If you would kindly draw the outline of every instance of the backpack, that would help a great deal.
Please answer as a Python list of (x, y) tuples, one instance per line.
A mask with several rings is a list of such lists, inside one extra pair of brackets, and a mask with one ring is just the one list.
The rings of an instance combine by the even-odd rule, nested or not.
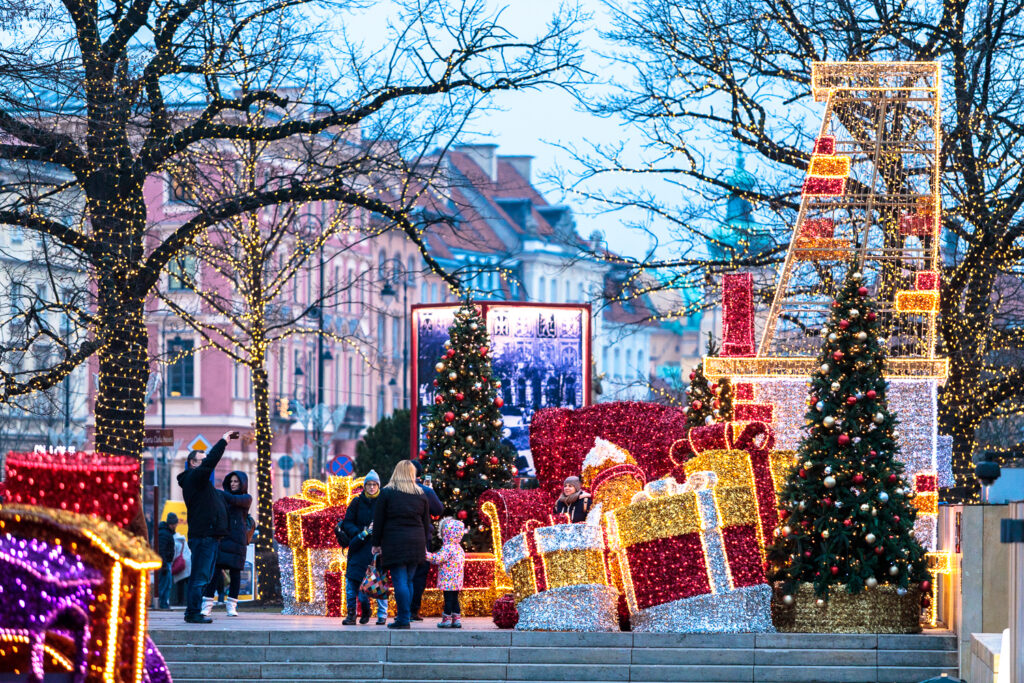
[(252, 544), (252, 539), (255, 532), (256, 527), (256, 523), (254, 519), (251, 515), (246, 515), (246, 545)]
[(336, 523), (334, 530), (335, 536), (338, 543), (341, 548), (347, 548), (352, 541), (343, 527), (343, 518)]

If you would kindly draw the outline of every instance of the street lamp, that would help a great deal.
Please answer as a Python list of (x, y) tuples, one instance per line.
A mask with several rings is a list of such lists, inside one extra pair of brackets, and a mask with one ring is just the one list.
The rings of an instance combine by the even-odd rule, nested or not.
[[(412, 273), (405, 268), (400, 257), (391, 257), (380, 264), (380, 273), (386, 280), (381, 292), (386, 307), (390, 309), (392, 303), (398, 296), (393, 284), (401, 284), (402, 288), (402, 365), (401, 369), (403, 380), (403, 407), (409, 410), (408, 369), (409, 362), (408, 355), (408, 291)], [(389, 386), (396, 384), (393, 379)]]

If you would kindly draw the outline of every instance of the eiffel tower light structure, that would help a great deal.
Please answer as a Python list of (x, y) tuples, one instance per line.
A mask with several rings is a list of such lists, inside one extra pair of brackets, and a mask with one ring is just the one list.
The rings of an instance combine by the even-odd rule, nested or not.
[[(936, 62), (825, 62), (812, 65), (811, 89), (815, 102), (825, 102), (822, 123), (811, 155), (793, 235), (766, 318), (754, 320), (750, 278), (739, 274), (724, 279), (722, 355), (704, 360), (706, 376), (731, 378), (736, 388), (736, 419), (770, 421), (775, 429), (777, 449), (796, 449), (803, 429), (807, 395), (806, 381), (816, 369), (821, 336), (836, 294), (848, 273), (857, 270), (876, 301), (888, 355), (884, 372), (890, 384), (889, 404), (899, 417), (900, 458), (917, 493), (918, 520), (914, 532), (926, 548), (935, 549), (938, 487), (951, 485), (951, 439), (937, 435), (937, 390), (948, 371), (948, 360), (936, 355), (936, 318), (939, 310), (940, 182), (940, 65)], [(754, 327), (761, 327), (760, 342), (753, 350)]]

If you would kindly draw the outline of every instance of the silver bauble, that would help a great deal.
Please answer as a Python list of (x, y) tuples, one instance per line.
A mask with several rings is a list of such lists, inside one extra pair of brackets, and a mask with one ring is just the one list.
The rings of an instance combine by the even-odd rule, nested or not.
[(856, 335), (857, 340), (862, 342), (866, 341), (868, 336), (866, 332), (862, 331)]
[(884, 503), (888, 501), (889, 497), (887, 493), (883, 491), (878, 494), (878, 498), (880, 502)]
[(827, 488), (834, 488), (836, 484), (835, 478), (831, 476), (826, 476), (823, 481), (824, 486)]
[(823, 420), (824, 426), (828, 427), (832, 427), (835, 423), (835, 417), (831, 416), (826, 416)]
[(874, 544), (876, 540), (876, 536), (872, 533), (869, 533), (865, 535), (865, 541), (869, 544)]
[(889, 574), (892, 576), (897, 576), (899, 573), (899, 567), (895, 565), (892, 565), (889, 569)]
[(795, 601), (793, 595), (783, 595), (782, 600), (783, 604), (787, 606), (792, 606)]
[(876, 578), (872, 576), (866, 579), (865, 584), (868, 588), (874, 588), (879, 584)]
[(859, 317), (860, 313), (857, 309), (850, 309), (849, 313), (848, 314), (850, 318), (855, 318)]
[(826, 374), (830, 372), (831, 368), (829, 364), (827, 363), (823, 363), (820, 367), (820, 371), (824, 374)]

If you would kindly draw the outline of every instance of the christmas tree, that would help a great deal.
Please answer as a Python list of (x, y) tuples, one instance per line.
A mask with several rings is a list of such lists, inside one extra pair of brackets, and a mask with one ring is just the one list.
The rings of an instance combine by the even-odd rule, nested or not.
[[(699, 361), (690, 375), (690, 387), (686, 390), (687, 398), (686, 412), (688, 428), (698, 427), (718, 421), (731, 420), (733, 415), (731, 383), (724, 377), (714, 384), (710, 383), (703, 371), (703, 361)], [(717, 356), (718, 346), (709, 332), (705, 356)]]
[(510, 487), (514, 471), (514, 449), (502, 440), (503, 419), (500, 410), (504, 400), (497, 394), (502, 382), (493, 379), (486, 326), (477, 308), (468, 300), (456, 312), (444, 353), (435, 366), (437, 377), (433, 382), (436, 389), (435, 404), (427, 426), (424, 470), (432, 477), (434, 489), (450, 514), (465, 522), (471, 549), (490, 550), (490, 535), (478, 519), (477, 502), (481, 493), (490, 488)]
[(791, 604), (799, 582), (811, 582), (819, 599), (827, 600), (830, 591), (839, 588), (854, 593), (883, 584), (892, 584), (902, 591), (920, 582), (926, 590), (925, 551), (913, 535), (916, 512), (910, 500), (913, 494), (902, 477), (903, 465), (897, 461), (896, 419), (888, 409), (886, 399), (887, 384), (882, 375), (885, 350), (878, 338), (878, 314), (859, 273), (850, 275), (833, 306), (817, 371), (812, 375), (806, 435), (799, 446), (798, 460), (781, 495), (782, 523), (768, 556), (773, 565), (773, 580), (782, 582), (783, 602)]

